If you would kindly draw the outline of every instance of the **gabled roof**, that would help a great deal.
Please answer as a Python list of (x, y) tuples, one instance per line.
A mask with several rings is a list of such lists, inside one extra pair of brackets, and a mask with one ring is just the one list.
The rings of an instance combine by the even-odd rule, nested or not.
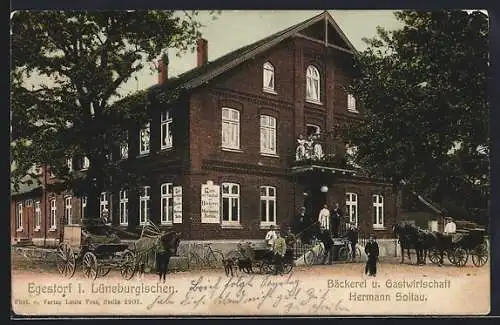
[(233, 51), (215, 60), (181, 74), (176, 78), (171, 79), (164, 85), (168, 87), (173, 84), (180, 85), (181, 88), (190, 89), (195, 88), (246, 61), (267, 50), (276, 45), (280, 42), (292, 36), (310, 26), (323, 20), (331, 24), (340, 37), (347, 45), (350, 49), (346, 49), (355, 54), (358, 53), (356, 49), (330, 15), (326, 10), (320, 14), (269, 36), (256, 42)]

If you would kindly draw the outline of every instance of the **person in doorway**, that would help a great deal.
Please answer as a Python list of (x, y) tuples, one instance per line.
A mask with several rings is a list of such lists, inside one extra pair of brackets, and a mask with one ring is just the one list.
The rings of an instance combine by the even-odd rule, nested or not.
[(286, 243), (285, 238), (283, 238), (277, 231), (277, 237), (274, 243), (273, 251), (274, 255), (274, 274), (276, 275), (281, 274), (279, 275), (283, 274), (283, 260), (286, 253), (287, 246)]
[(320, 227), (321, 227), (327, 230), (330, 230), (330, 212), (326, 203), (320, 211), (318, 219), (319, 221)]
[(324, 247), (324, 255), (323, 259), (322, 264), (333, 264), (333, 253), (334, 243), (330, 233), (326, 228), (322, 227), (320, 233), (319, 238), (322, 243)]
[(339, 236), (339, 226), (341, 221), (342, 213), (339, 203), (335, 203), (335, 206), (331, 214), (331, 229), (332, 233), (335, 238)]
[(273, 249), (274, 243), (274, 242), (277, 238), (277, 236), (274, 225), (271, 225), (265, 237), (266, 247), (271, 250)]
[(358, 242), (358, 231), (354, 222), (351, 222), (349, 228), (347, 231), (346, 236), (350, 243), (351, 253), (351, 257), (353, 261), (356, 259), (356, 246)]
[(373, 234), (370, 234), (369, 239), (365, 247), (365, 252), (368, 258), (366, 263), (365, 270), (365, 274), (369, 275), (370, 276), (376, 276), (377, 270), (377, 266), (376, 264), (378, 260), (379, 254), (379, 247), (377, 242), (376, 242)]

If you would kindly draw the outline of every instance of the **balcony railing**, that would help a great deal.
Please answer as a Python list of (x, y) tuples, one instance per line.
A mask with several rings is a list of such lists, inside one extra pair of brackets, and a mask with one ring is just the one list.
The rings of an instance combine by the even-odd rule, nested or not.
[(333, 134), (314, 134), (307, 137), (301, 135), (297, 138), (296, 145), (295, 155), (293, 163), (294, 166), (316, 165), (323, 166), (341, 168), (345, 168), (345, 162), (342, 156), (337, 154), (336, 143)]

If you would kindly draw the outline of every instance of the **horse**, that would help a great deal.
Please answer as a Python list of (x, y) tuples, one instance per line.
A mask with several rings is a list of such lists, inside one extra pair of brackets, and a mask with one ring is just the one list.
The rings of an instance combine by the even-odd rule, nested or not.
[(159, 276), (159, 281), (163, 280), (165, 282), (167, 272), (170, 259), (171, 256), (175, 256), (180, 242), (180, 236), (181, 234), (174, 231), (163, 232), (156, 236), (152, 237), (142, 237), (134, 243), (134, 250), (136, 253), (136, 261), (138, 269), (138, 276), (142, 278), (145, 272), (146, 265), (151, 265), (152, 260), (156, 262), (155, 266)]
[(393, 232), (396, 238), (398, 238), (400, 244), (401, 250), (401, 264), (405, 263), (404, 262), (404, 251), (406, 248), (407, 252), (407, 256), (410, 261), (411, 264), (411, 260), (410, 249), (415, 249), (415, 246), (412, 239), (409, 231), (408, 224), (394, 224), (393, 227)]
[(427, 257), (431, 249), (437, 248), (441, 250), (443, 241), (439, 232), (433, 232), (419, 228), (419, 227), (409, 224), (397, 224), (393, 226), (393, 230), (399, 239), (401, 247), (402, 257), (401, 263), (404, 263), (404, 249), (407, 249), (407, 254), (411, 263), (410, 249), (415, 249), (417, 257), (416, 265), (426, 264)]

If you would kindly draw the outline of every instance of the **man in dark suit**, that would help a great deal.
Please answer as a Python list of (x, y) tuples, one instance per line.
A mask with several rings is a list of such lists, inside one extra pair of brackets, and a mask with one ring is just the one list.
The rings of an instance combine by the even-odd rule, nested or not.
[(332, 264), (333, 262), (333, 253), (334, 243), (330, 233), (328, 229), (324, 228), (322, 228), (320, 233), (319, 236), (320, 241), (322, 242), (325, 250), (324, 251), (324, 255), (323, 259), (322, 264), (324, 264), (328, 262), (328, 264)]
[(377, 242), (376, 242), (373, 234), (370, 234), (368, 243), (366, 244), (365, 248), (365, 252), (368, 258), (367, 261), (365, 268), (365, 274), (367, 274), (370, 276), (376, 276), (377, 270), (376, 264), (379, 256), (379, 247)]
[(339, 203), (335, 203), (335, 206), (331, 213), (331, 222), (330, 222), (332, 233), (335, 238), (339, 237), (339, 227), (341, 220), (342, 216), (342, 212)]
[(358, 231), (354, 223), (350, 223), (350, 226), (348, 230), (347, 231), (346, 236), (350, 243), (352, 255), (352, 260), (355, 260), (356, 256), (356, 246), (358, 242)]

